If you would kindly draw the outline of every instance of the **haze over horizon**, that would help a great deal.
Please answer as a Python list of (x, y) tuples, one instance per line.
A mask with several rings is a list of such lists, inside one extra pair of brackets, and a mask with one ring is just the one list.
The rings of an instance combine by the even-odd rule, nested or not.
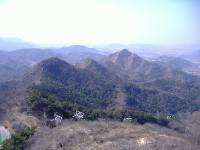
[(103, 45), (115, 43), (125, 44), (140, 43), (162, 45), (199, 44), (200, 33), (199, 2), (195, 0), (188, 1), (184, 0), (165, 0), (161, 1), (155, 0), (127, 0), (123, 1), (105, 0), (86, 0), (84, 1), (78, 0), (5, 0), (0, 0), (0, 16), (1, 20), (0, 29), (0, 37), (17, 37), (30, 42), (42, 44), (69, 44), (98, 45)]

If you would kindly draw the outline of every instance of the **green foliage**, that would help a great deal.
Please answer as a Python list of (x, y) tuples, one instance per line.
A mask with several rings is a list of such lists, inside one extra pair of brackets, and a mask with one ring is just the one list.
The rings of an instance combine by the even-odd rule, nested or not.
[(33, 110), (37, 112), (37, 113), (41, 115), (45, 112), (46, 112), (49, 117), (52, 117), (55, 112), (59, 113), (61, 115), (65, 118), (71, 118), (76, 111), (77, 109), (85, 114), (85, 119), (90, 120), (96, 120), (100, 118), (102, 119), (113, 120), (123, 121), (124, 118), (130, 117), (136, 122), (142, 124), (149, 122), (167, 126), (168, 122), (165, 118), (160, 118), (158, 119), (154, 117), (155, 115), (151, 113), (147, 113), (138, 111), (127, 110), (107, 109), (108, 110), (94, 108), (85, 106), (81, 106), (77, 104), (73, 104), (66, 101), (59, 100), (59, 98), (43, 93), (38, 92), (34, 92), (30, 98), (30, 102)]
[[(90, 107), (97, 108), (107, 108), (111, 103), (112, 105), (112, 100), (114, 97), (116, 93), (115, 89), (116, 85), (115, 81), (110, 79), (107, 75), (95, 73), (91, 71), (74, 68), (74, 67), (60, 60), (54, 59), (53, 60), (42, 63), (42, 77), (41, 82), (40, 84), (36, 86), (32, 86), (32, 89), (42, 92), (50, 94), (60, 98), (61, 99), (72, 103)], [(43, 104), (42, 102), (41, 105)]]
[(139, 123), (139, 124), (143, 124), (148, 122), (149, 123), (153, 123), (158, 124), (164, 126), (168, 126), (169, 120), (166, 119), (166, 116), (161, 116), (158, 118), (155, 117), (155, 114), (151, 113), (141, 112), (137, 111), (125, 110), (121, 110), (111, 109), (109, 110), (93, 110), (89, 112), (86, 112), (86, 119), (91, 120), (96, 120), (100, 118), (105, 119), (114, 120), (123, 121), (124, 118), (132, 118), (132, 122)]
[[(199, 95), (200, 99), (200, 86), (195, 82), (198, 79), (186, 76), (182, 76), (178, 78), (179, 74), (177, 74), (177, 80), (165, 78), (166, 79), (160, 79), (148, 82), (137, 82), (137, 86), (129, 82), (119, 80), (106, 71), (104, 67), (100, 66), (94, 62), (88, 63), (91, 65), (84, 69), (76, 68), (58, 59), (51, 59), (41, 63), (40, 69), (41, 83), (31, 87), (32, 93), (40, 93), (32, 96), (31, 104), (33, 109), (40, 113), (46, 112), (50, 117), (55, 111), (62, 115), (66, 118), (70, 118), (75, 111), (75, 110), (79, 110), (87, 114), (88, 119), (92, 120), (103, 117), (104, 118), (122, 120), (124, 114), (109, 110), (114, 103), (117, 95), (118, 89), (125, 89), (123, 91), (127, 98), (127, 109), (152, 113), (161, 112), (167, 114), (174, 114), (180, 111), (188, 110), (192, 111), (198, 109), (200, 106), (196, 102)], [(155, 122), (152, 118), (147, 115), (138, 118), (148, 118), (149, 121)], [(142, 123), (144, 121), (137, 120)]]
[[(180, 84), (182, 84), (181, 86), (178, 86), (178, 84), (178, 83), (169, 82), (161, 80), (159, 83), (159, 81), (153, 82), (155, 83), (151, 86), (152, 85), (146, 85), (146, 87), (140, 87), (140, 88), (131, 84), (125, 86), (125, 92), (127, 95), (127, 105), (132, 108), (139, 111), (149, 112), (153, 113), (160, 112), (167, 114), (175, 114), (180, 111), (194, 111), (199, 109), (200, 107), (199, 102), (198, 104), (196, 100), (197, 100), (199, 96), (200, 89), (196, 88), (194, 87), (196, 86), (190, 87), (184, 84), (184, 87), (183, 83), (179, 83)], [(157, 87), (157, 86), (162, 86), (158, 88)]]
[(64, 118), (71, 118), (73, 116), (73, 112), (74, 112), (78, 109), (77, 106), (70, 103), (66, 101), (59, 100), (57, 97), (49, 95), (50, 94), (46, 94), (39, 92), (33, 92), (31, 98), (30, 96), (29, 102), (31, 106), (32, 109), (40, 115), (42, 115), (45, 111), (49, 117), (52, 117), (55, 112), (56, 112), (63, 115)]
[(24, 142), (30, 137), (34, 134), (35, 130), (35, 128), (25, 128), (24, 130), (18, 133), (17, 133), (10, 138), (11, 139), (6, 140), (2, 147), (3, 150), (23, 150), (24, 148)]
[[(119, 88), (124, 84), (125, 84), (125, 92), (128, 98), (127, 100), (128, 108), (129, 106), (135, 110), (149, 112), (154, 113), (160, 110), (168, 112), (172, 112), (175, 110), (166, 110), (165, 107), (170, 108), (164, 103), (160, 103), (160, 99), (164, 95), (160, 95), (159, 91), (153, 90), (147, 90), (139, 87), (139, 88), (132, 85), (128, 85), (128, 87), (126, 83), (121, 83), (108, 73), (102, 68), (95, 64), (91, 64), (91, 66), (85, 70), (83, 69), (78, 69), (60, 60), (56, 59), (52, 59), (41, 63), (40, 72), (42, 69), (40, 84), (31, 87), (30, 90), (32, 94), (30, 101), (32, 109), (41, 115), (46, 112), (48, 116), (52, 116), (56, 111), (60, 114), (65, 118), (71, 118), (74, 112), (77, 110), (84, 112), (86, 115), (86, 119), (93, 120), (100, 118), (119, 120), (123, 120), (126, 116), (130, 118), (130, 114), (133, 114), (134, 119), (141, 123), (148, 121), (155, 122), (154, 118), (148, 115), (143, 115), (135, 114), (135, 112), (128, 112), (110, 109), (110, 106), (113, 106), (116, 95)], [(169, 106), (173, 105), (174, 101), (178, 100), (179, 103), (182, 103), (182, 99), (166, 94), (163, 98), (170, 99)]]

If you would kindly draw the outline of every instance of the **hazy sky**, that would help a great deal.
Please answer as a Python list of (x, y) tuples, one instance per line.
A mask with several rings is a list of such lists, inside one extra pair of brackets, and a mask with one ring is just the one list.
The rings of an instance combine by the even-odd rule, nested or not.
[(101, 44), (120, 43), (124, 44), (133, 43), (164, 44), (197, 44), (200, 40), (200, 3), (196, 0), (0, 0), (0, 37), (18, 37), (30, 41), (42, 43), (57, 43), (80, 44)]

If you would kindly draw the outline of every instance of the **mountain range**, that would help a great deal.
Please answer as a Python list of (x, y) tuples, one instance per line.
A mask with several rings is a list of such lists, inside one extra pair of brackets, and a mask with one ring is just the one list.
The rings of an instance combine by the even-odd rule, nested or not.
[(8, 81), (14, 79), (21, 77), (25, 73), (32, 68), (32, 66), (36, 64), (45, 59), (47, 59), (53, 57), (57, 57), (62, 59), (72, 64), (74, 64), (82, 61), (87, 58), (92, 58), (96, 60), (98, 60), (104, 57), (104, 54), (100, 53), (98, 50), (91, 48), (84, 47), (84, 46), (75, 45), (73, 46), (60, 48), (50, 49), (31, 48), (27, 49), (20, 49), (8, 52), (4, 51), (0, 51), (0, 82)]
[[(185, 114), (194, 118), (198, 117), (195, 111), (199, 111), (200, 107), (200, 76), (187, 71), (191, 66), (198, 67), (192, 63), (183, 59), (175, 57), (163, 56), (151, 61), (147, 60), (132, 52), (126, 49), (107, 55), (102, 54), (97, 50), (79, 46), (72, 46), (72, 47), (56, 49), (25, 49), (9, 52), (1, 52), (1, 60), (0, 67), (8, 67), (4, 71), (5, 76), (1, 75), (2, 83), (0, 83), (0, 123), (5, 125), (10, 131), (17, 132), (22, 130), (26, 127), (40, 126), (40, 127), (29, 141), (30, 143), (25, 145), (29, 150), (28, 144), (33, 148), (37, 145), (40, 147), (53, 143), (43, 140), (47, 137), (47, 133), (54, 131), (55, 136), (51, 138), (59, 137), (59, 142), (61, 134), (60, 130), (67, 126), (73, 125), (71, 121), (75, 112), (78, 110), (84, 113), (86, 120), (97, 120), (97, 119), (110, 120), (112, 124), (111, 128), (118, 123), (111, 121), (113, 120), (122, 121), (127, 118), (133, 118), (133, 121), (145, 125), (149, 123), (158, 124), (152, 129), (148, 127), (148, 131), (153, 131), (161, 128), (159, 126), (168, 127), (167, 131), (175, 134), (169, 137), (176, 137), (178, 142), (185, 140), (184, 142), (191, 142), (185, 136), (189, 131), (191, 139), (199, 140), (196, 133), (187, 121), (192, 119), (189, 117), (179, 119), (175, 118), (181, 114)], [(44, 126), (45, 116), (51, 120), (55, 113), (57, 113), (66, 119), (61, 126), (53, 129)], [(75, 129), (83, 128), (85, 123), (90, 127), (92, 122), (87, 121), (82, 125), (77, 121), (80, 126)], [(97, 124), (102, 123), (101, 130), (105, 130), (106, 122), (98, 121)], [(162, 134), (166, 135), (165, 141), (169, 135), (164, 128)], [(198, 129), (198, 121), (195, 120), (194, 129)], [(161, 137), (161, 129), (155, 136), (156, 138)], [(41, 146), (34, 143), (40, 141), (42, 139)], [(190, 144), (199, 147), (195, 142)], [(70, 59), (73, 54), (73, 62)], [(65, 122), (69, 120), (70, 125)], [(3, 68), (0, 72), (3, 75)], [(100, 134), (105, 131), (99, 131)], [(170, 65), (173, 61), (174, 65)], [(8, 68), (9, 64), (12, 68)], [(173, 117), (169, 119), (166, 117)], [(183, 136), (178, 134), (185, 134)]]
[[(108, 109), (117, 108), (142, 111), (153, 113), (160, 112), (166, 114), (174, 114), (180, 111), (194, 111), (200, 109), (200, 77), (192, 75), (176, 69), (172, 67), (163, 65), (145, 60), (139, 56), (125, 49), (112, 54), (100, 60), (96, 61), (90, 58), (87, 59), (75, 65), (70, 64), (59, 58), (53, 57), (43, 60), (32, 67), (18, 82), (19, 87), (14, 87), (20, 89), (25, 89), (30, 94), (41, 93), (55, 97), (61, 102), (66, 102), (81, 107), (95, 109)], [(40, 99), (38, 102), (34, 100), (34, 108), (44, 102)], [(46, 107), (38, 110), (46, 110), (48, 106), (45, 103)]]
[(24, 41), (18, 38), (10, 37), (6, 38), (0, 38), (0, 50), (8, 51), (12, 51), (17, 49), (28, 48), (32, 48), (37, 47), (37, 45), (29, 42)]
[(180, 57), (167, 56), (165, 54), (164, 56), (160, 56), (154, 60), (156, 61), (162, 65), (166, 65), (164, 66), (168, 67), (178, 70), (188, 73), (196, 75), (199, 75), (200, 74), (199, 69), (200, 66), (197, 64), (190, 62), (190, 61)]

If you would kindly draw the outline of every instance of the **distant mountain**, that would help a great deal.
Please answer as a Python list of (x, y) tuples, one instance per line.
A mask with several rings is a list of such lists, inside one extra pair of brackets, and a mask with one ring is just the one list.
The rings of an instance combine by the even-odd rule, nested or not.
[(12, 61), (9, 57), (7, 53), (8, 52), (0, 51), (0, 64), (4, 64), (9, 62)]
[[(107, 69), (94, 60), (88, 59), (81, 64), (77, 68), (58, 58), (50, 58), (39, 63), (20, 81), (13, 81), (0, 84), (0, 122), (7, 125), (9, 129), (16, 131), (23, 129), (28, 126), (38, 126), (37, 130), (27, 141), (23, 141), (27, 149), (34, 149), (55, 147), (54, 142), (52, 146), (52, 140), (56, 142), (62, 142), (59, 147), (70, 148), (68, 147), (77, 148), (77, 144), (71, 141), (66, 144), (66, 140), (70, 134), (74, 133), (84, 138), (87, 136), (89, 138), (93, 137), (89, 147), (96, 148), (93, 143), (96, 142), (101, 146), (103, 142), (97, 142), (97, 140), (103, 140), (97, 136), (99, 133), (107, 135), (112, 143), (114, 138), (118, 140), (113, 142), (119, 143), (119, 134), (113, 134), (113, 132), (122, 132), (123, 134), (121, 141), (128, 140), (132, 143), (137, 144), (139, 149), (144, 138), (140, 141), (141, 133), (152, 137), (144, 139), (151, 141), (150, 148), (152, 143), (158, 148), (164, 148), (162, 142), (166, 140), (172, 139), (170, 147), (180, 148), (181, 149), (185, 148), (185, 144), (188, 144), (188, 149), (192, 148), (199, 149), (197, 145), (199, 132), (197, 132), (199, 128), (199, 114), (194, 114), (187, 113), (187, 118), (184, 120), (182, 113), (177, 117), (173, 117), (167, 121), (165, 113), (171, 116), (171, 113), (175, 113), (183, 111), (193, 111), (192, 107), (200, 107), (199, 101), (191, 100), (196, 97), (200, 90), (196, 86), (196, 91), (192, 91), (187, 95), (193, 87), (193, 83), (184, 87), (186, 94), (178, 95), (172, 92), (166, 92), (162, 89), (168, 85), (168, 81), (162, 84), (160, 89), (149, 88), (149, 86), (140, 87), (126, 82), (120, 83), (123, 90), (127, 97), (126, 102), (126, 106), (123, 111), (116, 109), (115, 103), (116, 99), (116, 86), (119, 82), (110, 81), (106, 74)], [(80, 121), (63, 120), (61, 125), (59, 125), (54, 128), (48, 128), (43, 117), (48, 115), (52, 111), (51, 116), (56, 112), (64, 118), (71, 118), (76, 110), (84, 111), (86, 120)], [(121, 120), (127, 117), (132, 117), (134, 121), (144, 125), (142, 126), (129, 123), (123, 123), (115, 120)], [(111, 119), (108, 121), (87, 121), (87, 119), (95, 119), (103, 117)], [(88, 130), (87, 134), (80, 134), (80, 127)], [(173, 89), (183, 85), (176, 84), (172, 80)], [(73, 136), (74, 140), (79, 141), (81, 137)], [(69, 127), (72, 131), (69, 135), (63, 132), (64, 129), (68, 134)], [(160, 127), (163, 121), (168, 128)], [(157, 112), (157, 117), (153, 116), (154, 114), (145, 112)], [(188, 132), (190, 137), (194, 143), (188, 140)], [(130, 138), (133, 132), (134, 132), (134, 138)], [(29, 134), (28, 130), (22, 134)], [(110, 134), (114, 135), (110, 139)], [(168, 142), (165, 147), (169, 147)], [(19, 138), (24, 137), (20, 134)], [(82, 147), (81, 142), (78, 146)], [(189, 100), (187, 96), (192, 97)], [(114, 77), (116, 75), (110, 74)], [(108, 149), (111, 148), (109, 144)]]
[(71, 45), (73, 46), (59, 48), (56, 50), (60, 53), (68, 54), (73, 52), (76, 53), (100, 53), (102, 52), (98, 50), (98, 49), (86, 47), (87, 46), (77, 45)]
[(19, 63), (21, 64), (25, 64), (29, 66), (32, 66), (45, 59), (47, 59), (51, 57), (61, 57), (61, 55), (55, 53), (53, 50), (49, 49), (32, 48), (30, 49), (21, 49), (6, 53), (8, 54), (6, 55), (8, 55), (10, 59), (14, 60)]
[[(41, 62), (36, 66), (35, 66), (30, 78), (26, 81), (32, 81), (35, 85), (34, 89), (50, 94), (72, 103), (75, 103), (84, 107), (97, 108), (107, 108), (118, 107), (118, 105), (123, 104), (123, 109), (128, 109), (149, 112), (154, 112), (158, 111), (164, 113), (175, 113), (179, 111), (187, 111), (185, 110), (193, 111), (200, 108), (199, 102), (200, 94), (199, 96), (200, 88), (200, 79), (182, 72), (171, 72), (174, 77), (170, 77), (163, 75), (160, 79), (151, 74), (146, 74), (146, 78), (150, 78), (151, 80), (140, 79), (133, 82), (124, 78), (120, 78), (117, 73), (113, 73), (109, 66), (108, 68), (91, 59), (88, 59), (76, 67), (70, 65), (62, 60), (56, 58), (52, 58)], [(126, 68), (124, 62), (130, 58), (135, 58), (136, 62), (141, 62), (141, 58), (133, 54), (126, 50), (124, 50), (116, 54), (112, 55), (113, 61), (114, 62), (122, 63), (122, 67)], [(120, 97), (119, 93), (123, 94), (125, 96)], [(121, 58), (113, 57), (117, 55)], [(119, 96), (122, 100), (119, 102)], [(138, 69), (133, 67), (132, 69)]]
[(105, 57), (105, 56), (102, 52), (98, 50), (93, 48), (89, 48), (84, 46), (78, 45), (72, 45), (72, 46), (60, 48), (55, 50), (54, 52), (59, 53), (57, 54), (62, 54), (66, 57), (64, 59), (68, 62), (74, 64), (78, 63), (88, 58), (91, 58), (95, 60), (99, 60)]
[(91, 58), (95, 60), (99, 60), (103, 58), (105, 56), (102, 54), (97, 50), (92, 48), (89, 48), (82, 46), (75, 45), (77, 46), (72, 46), (68, 47), (53, 49), (43, 49), (37, 48), (21, 49), (8, 52), (2, 51), (0, 51), (0, 67), (2, 68), (0, 71), (1, 76), (0, 77), (0, 82), (10, 80), (20, 76), (25, 73), (25, 68), (29, 68), (43, 60), (53, 57), (57, 57), (62, 59), (72, 64), (75, 64), (80, 62), (87, 58)]
[[(126, 49), (125, 49), (118, 52), (114, 53), (103, 59), (101, 63), (109, 70), (113, 73), (120, 77), (130, 81), (137, 82), (150, 82), (158, 80), (173, 80), (183, 82), (187, 81), (188, 82), (196, 80), (198, 77), (191, 75), (179, 70), (175, 69), (171, 66), (171, 67), (156, 63), (145, 60), (139, 56), (133, 53), (132, 53)], [(187, 61), (182, 60), (186, 63)]]
[(0, 51), (0, 82), (3, 82), (19, 78), (21, 76), (27, 71), (29, 70), (29, 66), (28, 66), (25, 64), (20, 64), (19, 62), (15, 61), (15, 59), (10, 58), (8, 53), (6, 52)]
[(180, 56), (188, 60), (189, 60), (194, 63), (200, 64), (200, 48), (197, 49), (199, 50), (194, 50), (190, 51), (185, 54), (186, 53), (181, 54)]
[(36, 47), (36, 45), (28, 42), (26, 42), (20, 39), (16, 38), (0, 38), (0, 50), (6, 51), (10, 51), (18, 49), (27, 48), (31, 48)]
[(199, 75), (200, 73), (200, 66), (189, 61), (180, 57), (166, 56), (161, 56), (157, 58), (156, 61), (160, 64), (165, 66), (168, 67), (178, 70), (182, 71), (196, 75)]
[(15, 63), (10, 62), (8, 66), (8, 64), (3, 65), (5, 64), (0, 64), (0, 82), (3, 82), (12, 80), (16, 79), (14, 80), (18, 79), (24, 75), (30, 68), (27, 66), (16, 65)]
[(154, 112), (157, 111), (174, 113), (180, 110), (194, 110), (200, 107), (198, 106), (200, 105), (194, 104), (200, 97), (199, 93), (200, 89), (200, 79), (197, 77), (178, 70), (155, 63), (147, 61), (125, 49), (110, 55), (101, 62), (107, 69), (120, 78), (131, 83), (125, 85), (125, 92), (127, 96), (127, 106), (133, 107), (135, 109), (146, 111), (150, 111)]
[(113, 43), (113, 44), (101, 46), (97, 47), (104, 50), (108, 50), (112, 52), (120, 51), (122, 49), (128, 49), (132, 52), (136, 53), (140, 55), (155, 55), (153, 56), (160, 55), (172, 55), (176, 56), (187, 55), (194, 52), (199, 50), (200, 49), (200, 45), (198, 44), (181, 44), (171, 45), (153, 44), (148, 44), (140, 43), (136, 44), (127, 44)]
[[(30, 65), (30, 66), (39, 62), (45, 59), (52, 57), (57, 57), (63, 59), (68, 62), (71, 63), (77, 63), (82, 61), (87, 58), (91, 58), (95, 60), (103, 59), (104, 55), (100, 54), (100, 52), (96, 49), (86, 47), (77, 45), (75, 45), (73, 46), (60, 48), (52, 49), (43, 49), (37, 48), (19, 49), (14, 51), (8, 52), (1, 52), (5, 60), (6, 59), (10, 59), (23, 64)], [(0, 62), (1, 64), (1, 59)]]
[(174, 114), (180, 111), (194, 111), (200, 109), (200, 78), (188, 74), (181, 71), (175, 71), (171, 69), (155, 63), (149, 62), (134, 54), (126, 50), (122, 50), (122, 51), (112, 54), (106, 58), (99, 62), (91, 59), (87, 59), (78, 65), (74, 66), (58, 58), (53, 57), (42, 61), (36, 65), (23, 77), (21, 81), (15, 81), (19, 84), (13, 83), (18, 87), (14, 87), (14, 89), (23, 89), (26, 96), (31, 100), (29, 106), (35, 111), (42, 113), (45, 111), (55, 112), (57, 110), (61, 111), (61, 113), (68, 114), (67, 109), (78, 109), (94, 110), (98, 109), (109, 110), (113, 108), (118, 109), (140, 111), (155, 113), (158, 112), (169, 114)]
[[(84, 60), (75, 65), (70, 64), (66, 62), (65, 52), (58, 53), (53, 50), (30, 49), (6, 53), (0, 52), (2, 59), (0, 65), (12, 66), (11, 70), (17, 70), (24, 65), (28, 65), (28, 70), (16, 80), (0, 83), (0, 123), (5, 124), (8, 129), (12, 131), (18, 131), (28, 126), (34, 127), (38, 126), (37, 130), (28, 140), (23, 142), (27, 149), (48, 148), (54, 140), (53, 147), (77, 147), (77, 143), (72, 142), (66, 146), (65, 139), (63, 143), (63, 137), (66, 138), (71, 135), (66, 135), (63, 131), (63, 127), (67, 127), (66, 132), (70, 128), (74, 131), (69, 134), (76, 132), (79, 136), (80, 128), (90, 127), (86, 129), (93, 132), (87, 132), (89, 137), (94, 137), (91, 148), (96, 141), (100, 146), (104, 142), (101, 138), (97, 140), (93, 135), (99, 135), (94, 133), (105, 132), (107, 136), (108, 125), (118, 133), (119, 129), (127, 135), (123, 140), (129, 138), (130, 130), (123, 130), (133, 126), (131, 123), (123, 123), (117, 124), (118, 120), (122, 121), (129, 117), (133, 118), (133, 121), (144, 125), (139, 127), (139, 125), (135, 126), (133, 132), (136, 128), (143, 132), (133, 133), (138, 135), (133, 137), (131, 142), (141, 147), (141, 143), (147, 140), (154, 144), (158, 149), (164, 146), (157, 142), (159, 137), (161, 142), (169, 139), (169, 132), (175, 144), (172, 141), (170, 147), (176, 147), (176, 141), (179, 149), (183, 148), (185, 143), (189, 143), (188, 147), (198, 149), (197, 142), (198, 144), (199, 130), (199, 113), (188, 114), (200, 109), (200, 78), (184, 72), (172, 66), (167, 66), (162, 64), (175, 60), (170, 58), (159, 58), (164, 62), (160, 63), (152, 62), (145, 60), (139, 56), (125, 49), (112, 54), (107, 57), (97, 61), (90, 58)], [(50, 121), (55, 112), (67, 120), (63, 120), (61, 125), (52, 128), (48, 128), (46, 123)], [(93, 122), (71, 121), (72, 117), (77, 110), (83, 112), (85, 120), (109, 119), (109, 122), (105, 121), (97, 121)], [(29, 130), (24, 130), (20, 134), (16, 134), (18, 138), (14, 136), (7, 146), (15, 145), (15, 140), (23, 138), (26, 133), (29, 135)], [(192, 65), (186, 61), (181, 65), (182, 60), (173, 62), (180, 68)], [(140, 138), (142, 133), (146, 133), (147, 127), (150, 138)], [(79, 141), (81, 137), (75, 136), (75, 140)], [(158, 125), (167, 126), (168, 128), (161, 128)], [(150, 149), (153, 144), (147, 144)], [(4, 70), (0, 68), (0, 74)], [(187, 112), (184, 116), (182, 112)], [(81, 134), (84, 138), (86, 134)], [(118, 139), (118, 134), (114, 138)], [(181, 137), (186, 137), (186, 141)], [(159, 135), (154, 133), (158, 131)], [(60, 143), (55, 145), (56, 141)], [(8, 72), (5, 76), (9, 76)], [(53, 134), (48, 134), (53, 131)], [(166, 146), (169, 146), (168, 142)]]
[(169, 78), (174, 76), (174, 74), (173, 70), (169, 69), (155, 63), (150, 62), (133, 53), (132, 53), (126, 49), (117, 52), (110, 55), (102, 61), (102, 63), (103, 65), (108, 67), (109, 70), (116, 74), (120, 77), (126, 78), (130, 80), (140, 81), (144, 81), (153, 80), (161, 78)]
[(55, 56), (54, 53), (49, 50), (45, 50), (37, 49), (33, 48), (35, 49), (24, 49), (8, 52), (1, 52), (2, 54), (0, 57), (0, 82), (2, 82), (17, 79), (21, 77), (35, 64), (41, 61), (50, 57)]

